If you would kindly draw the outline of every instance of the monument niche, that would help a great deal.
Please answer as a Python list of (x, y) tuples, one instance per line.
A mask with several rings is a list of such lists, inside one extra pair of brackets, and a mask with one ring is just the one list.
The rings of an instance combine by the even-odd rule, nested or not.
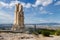
[(19, 4), (16, 4), (14, 16), (14, 23), (12, 29), (14, 31), (23, 31), (24, 27), (24, 18), (23, 7), (22, 5), (18, 3)]

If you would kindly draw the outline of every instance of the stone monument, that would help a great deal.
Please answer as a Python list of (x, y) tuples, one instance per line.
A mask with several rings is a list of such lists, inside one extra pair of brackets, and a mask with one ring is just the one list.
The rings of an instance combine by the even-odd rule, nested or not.
[(17, 3), (15, 8), (14, 19), (14, 23), (12, 29), (14, 31), (22, 31), (24, 28), (24, 18), (23, 7), (20, 3)]

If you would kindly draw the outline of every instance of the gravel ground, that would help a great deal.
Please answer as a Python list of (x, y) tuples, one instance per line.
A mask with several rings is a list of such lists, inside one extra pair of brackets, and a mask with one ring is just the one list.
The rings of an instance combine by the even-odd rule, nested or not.
[(45, 37), (41, 35), (37, 36), (32, 34), (28, 34), (22, 33), (23, 34), (19, 33), (0, 33), (0, 40), (60, 40), (60, 36), (57, 36)]

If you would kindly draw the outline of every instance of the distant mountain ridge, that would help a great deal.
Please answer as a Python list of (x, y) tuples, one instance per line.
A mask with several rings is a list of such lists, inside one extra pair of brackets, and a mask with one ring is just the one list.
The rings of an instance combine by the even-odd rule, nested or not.
[[(60, 25), (60, 23), (39, 23), (37, 24), (36, 25)], [(32, 25), (33, 25), (35, 24), (29, 24)], [(26, 24), (26, 25), (30, 25), (28, 24)]]
[[(33, 23), (35, 24), (30, 23), (30, 25), (35, 25), (33, 24), (42, 25), (60, 25), (60, 23)], [(12, 24), (0, 24), (1, 25), (14, 25)], [(24, 24), (27, 25), (29, 24)]]
[[(60, 25), (60, 23), (41, 23), (37, 24), (24, 24), (27, 25), (46, 25), (50, 26), (55, 25)], [(0, 24), (0, 27), (12, 27), (14, 25), (12, 24)]]
[[(25, 27), (32, 27), (31, 25), (35, 26), (33, 25), (39, 25), (39, 28), (43, 27), (44, 29), (47, 25), (49, 28), (49, 26), (54, 28), (58, 27), (56, 28), (60, 27), (60, 23), (41, 23), (37, 24), (25, 24)], [(10, 28), (8, 29), (12, 28), (13, 24), (0, 24), (0, 29), (3, 29)], [(28, 25), (29, 25), (30, 26), (28, 26)], [(40, 26), (41, 25), (43, 26)]]

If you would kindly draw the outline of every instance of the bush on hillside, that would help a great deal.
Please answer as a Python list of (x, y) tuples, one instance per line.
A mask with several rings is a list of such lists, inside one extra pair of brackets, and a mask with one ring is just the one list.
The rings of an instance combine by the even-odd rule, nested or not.
[(60, 34), (60, 30), (56, 30), (55, 35), (59, 36)]
[(50, 34), (50, 32), (48, 31), (42, 31), (42, 35), (45, 36), (49, 36)]
[(37, 30), (35, 31), (39, 34), (41, 34), (42, 30)]

